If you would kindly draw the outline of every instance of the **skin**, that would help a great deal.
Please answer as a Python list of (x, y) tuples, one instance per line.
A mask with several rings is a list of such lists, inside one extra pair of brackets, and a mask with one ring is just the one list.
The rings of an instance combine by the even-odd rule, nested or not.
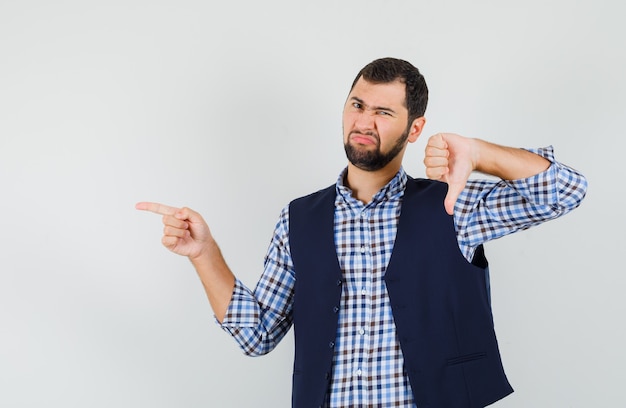
[(545, 171), (551, 164), (548, 160), (540, 156), (522, 149), (507, 147), (487, 142), (483, 140), (467, 138), (453, 133), (440, 133), (430, 137), (426, 146), (424, 162), (428, 178), (448, 183), (448, 192), (444, 202), (444, 206), (448, 214), (453, 215), (454, 211), (454, 206), (471, 173), (475, 171), (498, 177), (505, 180), (511, 180), (527, 178)]
[[(405, 85), (398, 81), (385, 84), (372, 84), (360, 78), (349, 94), (343, 112), (343, 142), (350, 144), (358, 154), (378, 150), (382, 153), (390, 152), (402, 137), (406, 137), (397, 155), (385, 166), (376, 170), (368, 170), (349, 162), (345, 184), (351, 188), (354, 197), (367, 204), (376, 193), (391, 180), (400, 169), (407, 145), (416, 141), (420, 135), (426, 122), (423, 116), (408, 124), (408, 113), (405, 103)], [(427, 177), (448, 183), (449, 189), (443, 204), (448, 214), (453, 215), (455, 204), (471, 173), (476, 171), (509, 180), (531, 177), (547, 169), (551, 163), (542, 157), (524, 150), (496, 145), (479, 139), (473, 139), (450, 133), (439, 133), (430, 137), (427, 143), (424, 160)], [(162, 244), (172, 252), (189, 258), (200, 278), (216, 318), (222, 322), (234, 289), (235, 277), (226, 263), (208, 226), (200, 214), (188, 208), (178, 208), (151, 202), (138, 202), (136, 209), (161, 215), (164, 226)]]
[(140, 202), (136, 204), (136, 209), (150, 212), (162, 215), (162, 221), (164, 225), (162, 243), (169, 250), (177, 254), (188, 257), (199, 276), (216, 318), (222, 322), (232, 295), (235, 283), (235, 276), (227, 265), (215, 240), (212, 235), (208, 226), (200, 214), (186, 207), (177, 208), (157, 203), (147, 202)]
[(382, 169), (371, 171), (363, 169), (348, 161), (348, 168), (345, 183), (352, 191), (355, 198), (365, 203), (369, 202), (376, 193), (393, 178), (400, 168), (407, 145), (416, 141), (421, 133), (425, 123), (425, 117), (417, 118), (407, 128), (408, 116), (408, 111), (405, 104), (405, 85), (398, 81), (385, 84), (375, 84), (367, 82), (361, 78), (357, 82), (348, 96), (343, 112), (343, 131), (344, 143), (350, 144), (357, 150), (363, 151), (379, 149), (384, 153), (389, 152), (408, 128), (407, 139), (401, 151)]

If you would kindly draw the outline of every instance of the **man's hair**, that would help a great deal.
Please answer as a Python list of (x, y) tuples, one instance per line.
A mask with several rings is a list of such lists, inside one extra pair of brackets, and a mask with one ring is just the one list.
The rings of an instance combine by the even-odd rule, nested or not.
[(398, 80), (405, 84), (405, 102), (408, 112), (408, 123), (409, 125), (417, 118), (424, 116), (428, 100), (428, 89), (424, 78), (417, 68), (408, 62), (400, 59), (392, 58), (382, 58), (373, 61), (362, 68), (352, 83), (351, 91), (357, 82), (361, 77), (368, 82), (376, 84), (390, 83)]

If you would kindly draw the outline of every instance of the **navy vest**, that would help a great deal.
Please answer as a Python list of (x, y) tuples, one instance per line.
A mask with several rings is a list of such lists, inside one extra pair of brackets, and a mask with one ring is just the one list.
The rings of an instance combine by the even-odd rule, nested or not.
[[(420, 408), (475, 408), (487, 406), (513, 392), (505, 376), (497, 344), (489, 299), (487, 263), (482, 246), (478, 248), (473, 263), (468, 263), (459, 250), (452, 218), (444, 210), (443, 201), (447, 191), (447, 184), (429, 180), (409, 178), (404, 195), (394, 248), (384, 277), (389, 296), (398, 336), (416, 405)], [(334, 344), (337, 334), (337, 326), (343, 280), (336, 254), (334, 239), (334, 204), (336, 191), (334, 186), (292, 201), (289, 210), (289, 240), (296, 276), (293, 315), (294, 319), (295, 351), (292, 398), (293, 408), (322, 406), (331, 378)]]

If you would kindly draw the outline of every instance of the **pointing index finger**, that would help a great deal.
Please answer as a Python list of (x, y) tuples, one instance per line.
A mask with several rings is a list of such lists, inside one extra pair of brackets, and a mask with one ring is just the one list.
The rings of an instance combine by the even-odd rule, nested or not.
[(147, 211), (158, 214), (163, 215), (174, 215), (178, 210), (178, 208), (173, 207), (158, 203), (148, 202), (138, 202), (135, 207), (138, 210)]

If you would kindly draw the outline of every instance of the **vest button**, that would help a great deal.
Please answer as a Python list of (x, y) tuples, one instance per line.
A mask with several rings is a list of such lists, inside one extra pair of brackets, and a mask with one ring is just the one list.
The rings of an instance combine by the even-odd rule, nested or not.
[(336, 285), (339, 286), (342, 284), (342, 280), (340, 279), (336, 281)]
[(333, 342), (329, 342), (329, 348), (333, 348), (335, 345), (335, 343)]
[(333, 309), (333, 312), (336, 313), (340, 310), (339, 309), (336, 305)]

